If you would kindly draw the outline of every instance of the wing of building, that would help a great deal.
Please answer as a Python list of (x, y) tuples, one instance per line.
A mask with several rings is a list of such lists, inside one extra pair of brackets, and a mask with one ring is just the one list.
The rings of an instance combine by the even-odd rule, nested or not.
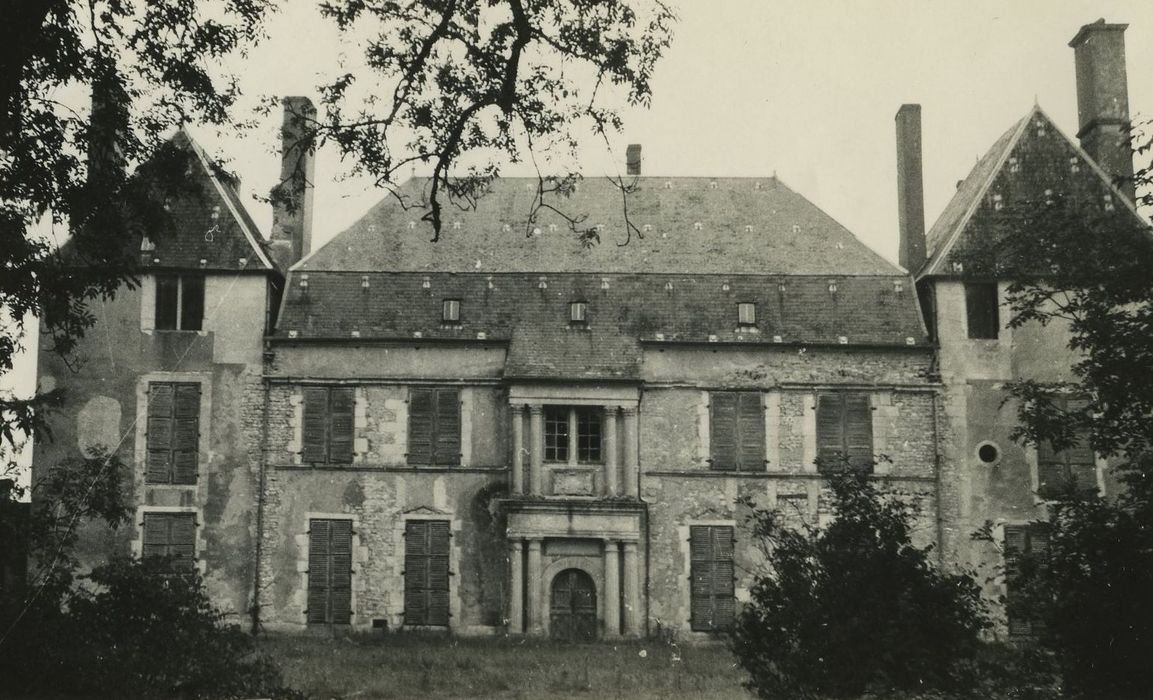
[[(72, 390), (54, 442), (37, 447), (46, 460), (105, 445), (129, 463), (137, 513), (133, 526), (110, 538), (93, 525), (83, 542), (89, 563), (112, 551), (176, 555), (176, 562), (201, 567), (219, 604), (271, 630), (328, 626), (548, 635), (571, 639), (645, 635), (660, 629), (701, 637), (728, 627), (762, 561), (738, 501), (746, 496), (801, 523), (828, 519), (827, 470), (849, 465), (915, 502), (921, 544), (936, 543), (946, 564), (970, 560), (968, 530), (992, 513), (1008, 534), (1036, 514), (1036, 460), (1009, 444), (996, 386), (1012, 376), (1028, 338), (1001, 327), (996, 280), (967, 280), (952, 259), (986, 209), (1039, 188), (1072, 188), (1092, 206), (1132, 207), (1101, 171), (1109, 141), (1092, 158), (1063, 137), (1039, 108), (1029, 111), (980, 161), (926, 238), (920, 191), (919, 110), (904, 107), (898, 117), (903, 269), (882, 259), (820, 208), (777, 178), (665, 178), (642, 174), (640, 147), (629, 148), (629, 194), (608, 180), (590, 178), (538, 210), (536, 179), (501, 178), (471, 207), (447, 207), (439, 242), (425, 221), (428, 181), (413, 178), (318, 250), (310, 250), (313, 164), (300, 145), (301, 122), (314, 113), (304, 97), (285, 100), (284, 200), (276, 207), (271, 241), (258, 234), (231, 184), (219, 178), (190, 139), (215, 199), (179, 204), (179, 225), (142, 240), (143, 284), (108, 303), (82, 348), (91, 362), (73, 375), (46, 353), (40, 379)], [(992, 338), (973, 338), (964, 304), (981, 301), (992, 308)], [(569, 226), (574, 218), (601, 240), (584, 247)], [(1121, 36), (1114, 25), (1090, 25), (1085, 31)]]

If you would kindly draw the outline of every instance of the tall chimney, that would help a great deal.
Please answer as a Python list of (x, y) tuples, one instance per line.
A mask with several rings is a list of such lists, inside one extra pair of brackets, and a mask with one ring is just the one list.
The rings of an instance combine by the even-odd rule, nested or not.
[(317, 110), (308, 97), (296, 96), (283, 99), (282, 148), (282, 165), (279, 183), (273, 188), (272, 197), (273, 208), (272, 246), (279, 263), (286, 267), (298, 261), (309, 253), (311, 244), (315, 162), (312, 140)]
[(629, 144), (626, 150), (626, 163), (628, 175), (637, 176), (641, 175), (641, 144)]
[(91, 88), (91, 112), (89, 125), (87, 150), (88, 183), (91, 190), (112, 193), (125, 176), (126, 162), (123, 142), (128, 133), (128, 120), (129, 98), (118, 75), (110, 67), (102, 70), (94, 77)]
[(1079, 121), (1078, 137), (1083, 148), (1111, 178), (1120, 179), (1119, 188), (1131, 200), (1135, 198), (1133, 158), (1129, 137), (1129, 113), (1124, 38), (1125, 24), (1107, 24), (1103, 18), (1083, 26), (1069, 44), (1075, 50), (1075, 60)]
[(926, 256), (925, 226), (923, 194), (921, 121), (921, 106), (917, 104), (902, 104), (895, 117), (896, 131), (898, 206), (900, 243), (899, 248), (899, 263), (912, 274), (916, 274), (925, 262)]

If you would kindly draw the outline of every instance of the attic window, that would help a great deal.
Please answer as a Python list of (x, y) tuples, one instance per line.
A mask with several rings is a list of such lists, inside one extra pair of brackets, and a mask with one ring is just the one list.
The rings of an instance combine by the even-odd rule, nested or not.
[(578, 301), (569, 303), (570, 311), (570, 326), (583, 327), (587, 326), (587, 302), (581, 301)]
[(461, 228), (462, 224), (460, 221), (454, 221), (452, 225), (453, 230), (458, 230)]
[(666, 291), (672, 291), (673, 289), (673, 285), (671, 281), (665, 283), (664, 287)]
[(754, 226), (750, 225), (745, 225), (744, 228), (745, 232), (752, 232)]
[(558, 229), (558, 225), (554, 223), (550, 223), (548, 226), (548, 230), (551, 232), (556, 232)]
[(409, 220), (407, 225), (410, 230), (415, 229), (417, 223), (413, 220)]
[(791, 228), (793, 233), (799, 233), (801, 227), (797, 224), (793, 224)]
[(547, 277), (540, 277), (538, 281), (538, 289), (547, 289)]
[(670, 181), (666, 181), (664, 185), (664, 189), (671, 190), (674, 184)]
[(903, 280), (895, 280), (893, 284), (895, 294), (896, 293), (903, 293)]
[(508, 232), (511, 230), (511, 226), (507, 223), (502, 225), (502, 231), (504, 232)]
[(741, 326), (755, 326), (757, 322), (756, 319), (756, 307), (755, 303), (746, 302), (738, 303), (738, 324)]
[(427, 289), (431, 288), (431, 284), (430, 277), (426, 276), (423, 279), (422, 284), (422, 288)]
[(994, 194), (992, 199), (994, 210), (999, 211), (1003, 209), (1003, 199), (1002, 195), (998, 194)]
[(642, 227), (643, 232), (650, 232), (652, 229), (652, 225), (650, 224), (644, 224)]
[(459, 325), (460, 321), (460, 311), (461, 301), (458, 299), (444, 299), (442, 303), (442, 322), (446, 324), (454, 324)]
[(1079, 159), (1076, 157), (1070, 157), (1070, 171), (1073, 173), (1078, 173), (1080, 170)]
[(302, 288), (308, 288), (309, 284), (309, 276), (306, 274), (302, 274), (300, 278), (299, 286)]
[(836, 280), (831, 280), (828, 284), (828, 291), (831, 293), (836, 293), (838, 289), (838, 285)]
[(702, 223), (698, 221), (693, 224), (693, 226), (694, 230), (699, 231), (703, 229), (703, 225)]
[(716, 190), (718, 185), (716, 181), (710, 181), (709, 185), (709, 189), (712, 190)]
[(726, 282), (722, 284), (722, 290), (728, 292), (726, 291), (730, 291), (731, 288), (729, 283), (727, 282)]
[(1103, 207), (1104, 211), (1108, 212), (1112, 212), (1115, 208), (1111, 194), (1106, 194), (1103, 198)]
[(361, 279), (361, 287), (364, 289), (368, 289), (370, 286), (369, 277), (365, 274)]
[(1053, 194), (1053, 190), (1047, 188), (1044, 193), (1046, 200), (1045, 200), (1047, 205), (1052, 205), (1054, 202)]
[(608, 290), (610, 286), (608, 278), (602, 278), (601, 281), (600, 288)]
[(963, 272), (964, 268), (963, 263), (955, 260), (952, 264), (952, 268), (953, 272), (959, 273)]
[(596, 230), (599, 232), (603, 232), (605, 229), (605, 225), (602, 223), (598, 223), (596, 226)]
[(1010, 166), (1010, 171), (1015, 173), (1020, 171), (1020, 165), (1016, 157), (1011, 157), (1007, 160)]

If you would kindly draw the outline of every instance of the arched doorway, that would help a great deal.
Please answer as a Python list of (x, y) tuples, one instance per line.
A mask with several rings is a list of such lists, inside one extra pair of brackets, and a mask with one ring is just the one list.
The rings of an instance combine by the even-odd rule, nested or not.
[(597, 601), (594, 581), (588, 573), (576, 568), (571, 568), (562, 571), (554, 577), (551, 587), (550, 622), (550, 634), (553, 639), (569, 641), (593, 641), (597, 635)]

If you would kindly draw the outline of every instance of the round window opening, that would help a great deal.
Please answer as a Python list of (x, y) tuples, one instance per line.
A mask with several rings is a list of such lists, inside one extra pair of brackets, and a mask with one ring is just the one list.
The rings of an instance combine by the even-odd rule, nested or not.
[(992, 464), (998, 461), (1000, 454), (998, 447), (994, 444), (989, 442), (985, 442), (978, 447), (977, 454), (982, 463), (988, 464)]

